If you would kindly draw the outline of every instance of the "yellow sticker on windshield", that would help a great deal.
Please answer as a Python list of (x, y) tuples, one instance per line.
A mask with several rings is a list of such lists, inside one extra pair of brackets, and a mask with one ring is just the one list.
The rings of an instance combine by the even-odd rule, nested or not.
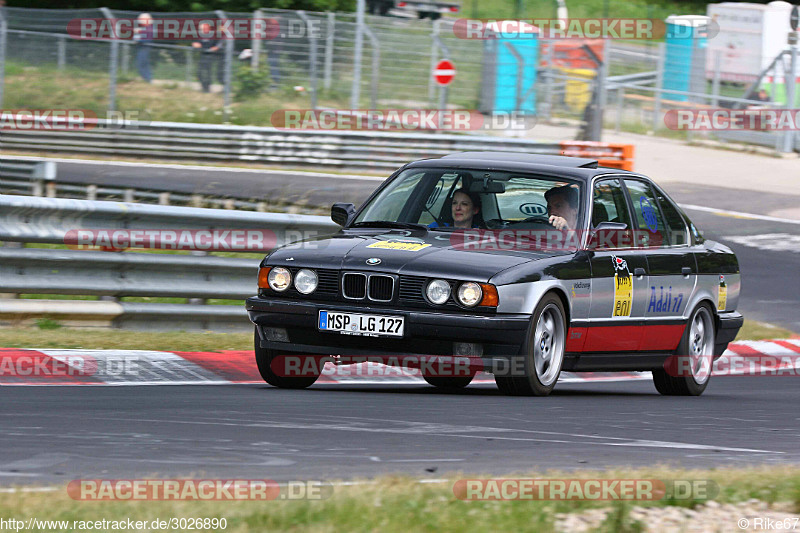
[(381, 241), (368, 245), (367, 248), (374, 248), (398, 250), (415, 252), (431, 246), (431, 244), (410, 242), (394, 241)]

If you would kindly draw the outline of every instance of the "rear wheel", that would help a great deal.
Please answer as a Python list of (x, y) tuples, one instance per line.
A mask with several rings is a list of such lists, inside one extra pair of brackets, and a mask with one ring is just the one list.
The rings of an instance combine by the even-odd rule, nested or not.
[(707, 386), (710, 376), (715, 346), (715, 334), (713, 313), (708, 304), (702, 303), (696, 307), (690, 316), (689, 322), (676, 352), (676, 356), (689, 358), (685, 364), (675, 365), (676, 368), (687, 369), (689, 375), (671, 376), (663, 367), (653, 371), (654, 384), (659, 393), (663, 395), (690, 396), (698, 396), (703, 393)]
[(255, 358), (259, 372), (262, 377), (267, 383), (276, 387), (290, 389), (302, 389), (311, 386), (319, 377), (319, 373), (310, 376), (294, 377), (289, 377), (278, 375), (272, 367), (273, 362), (278, 354), (273, 350), (268, 350), (260, 347), (260, 340), (256, 326), (254, 333), (254, 340)]
[[(534, 313), (521, 354), (521, 365), (515, 364), (511, 366), (511, 376), (495, 375), (495, 380), (501, 392), (511, 395), (546, 396), (553, 390), (561, 371), (566, 343), (566, 322), (564, 309), (560, 298), (553, 293), (549, 293), (542, 298)], [(512, 375), (519, 372), (523, 375)]]
[(456, 389), (463, 388), (469, 385), (475, 375), (465, 376), (430, 376), (422, 375), (426, 382), (438, 388)]

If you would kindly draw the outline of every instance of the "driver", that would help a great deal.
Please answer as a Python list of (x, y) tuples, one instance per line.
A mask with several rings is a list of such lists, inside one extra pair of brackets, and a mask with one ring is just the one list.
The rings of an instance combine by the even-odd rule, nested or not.
[(568, 230), (575, 229), (577, 225), (579, 202), (579, 194), (576, 188), (569, 185), (551, 188), (544, 195), (547, 202), (548, 218), (549, 223), (559, 230)]

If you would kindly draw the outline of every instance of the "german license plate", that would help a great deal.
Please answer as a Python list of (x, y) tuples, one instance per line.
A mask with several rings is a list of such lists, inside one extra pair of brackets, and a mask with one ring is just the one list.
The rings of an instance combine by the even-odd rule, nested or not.
[(404, 329), (404, 316), (393, 316), (336, 312), (320, 310), (319, 314), (318, 327), (320, 331), (329, 331), (358, 336), (389, 336), (402, 337)]

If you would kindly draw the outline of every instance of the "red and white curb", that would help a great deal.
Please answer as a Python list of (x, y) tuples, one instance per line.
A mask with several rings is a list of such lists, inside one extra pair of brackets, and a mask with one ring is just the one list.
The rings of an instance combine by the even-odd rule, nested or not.
[[(134, 350), (35, 349), (0, 348), (0, 386), (41, 385), (172, 385), (259, 384), (264, 383), (257, 369), (252, 351), (189, 352)], [(327, 365), (317, 383), (324, 385), (337, 384), (421, 384), (425, 382), (416, 370), (388, 367), (372, 363), (362, 363), (357, 365), (338, 367)], [(746, 368), (741, 363), (749, 358), (768, 356), (792, 356), (796, 362), (800, 362), (800, 338), (781, 340), (759, 341), (743, 341), (731, 344), (720, 360), (728, 368)], [(563, 383), (577, 383), (650, 379), (650, 372), (603, 372), (577, 373), (563, 372), (559, 381)], [(479, 373), (472, 383), (495, 383), (491, 374)], [(727, 371), (727, 375), (745, 372)]]

